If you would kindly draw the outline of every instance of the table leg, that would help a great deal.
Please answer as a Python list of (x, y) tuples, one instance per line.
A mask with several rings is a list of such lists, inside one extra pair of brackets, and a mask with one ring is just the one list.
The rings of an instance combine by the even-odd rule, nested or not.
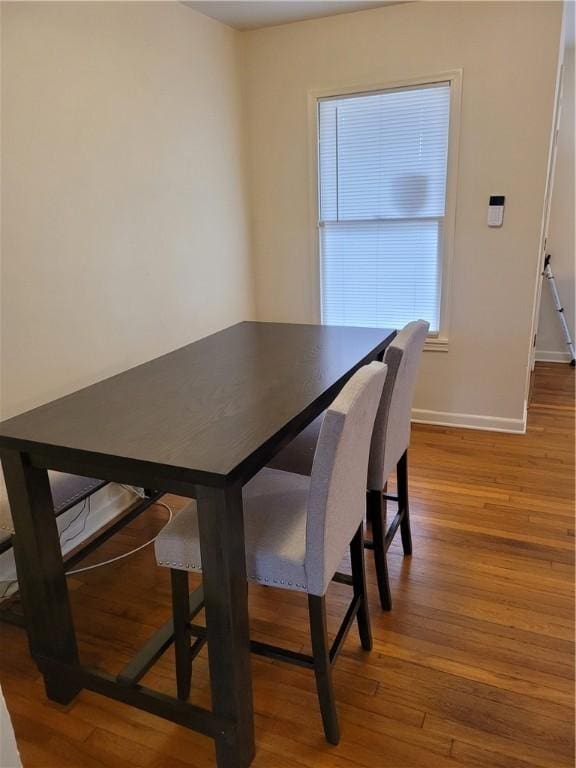
[[(31, 652), (41, 667), (41, 659), (45, 658), (73, 665), (79, 664), (78, 652), (70, 605), (58, 532), (47, 471), (32, 466), (27, 455), (18, 451), (4, 450), (2, 454), (2, 463), (15, 531), (14, 550), (20, 593)], [(69, 703), (81, 689), (79, 685), (63, 680), (57, 675), (44, 674), (45, 689), (49, 698), (60, 703)]]
[(234, 739), (216, 738), (217, 768), (246, 768), (255, 756), (248, 609), (248, 592), (246, 574), (243, 513), (241, 487), (224, 488), (197, 488), (197, 502), (204, 588), (209, 662), (212, 697), (212, 708), (215, 714), (232, 719), (236, 725)]

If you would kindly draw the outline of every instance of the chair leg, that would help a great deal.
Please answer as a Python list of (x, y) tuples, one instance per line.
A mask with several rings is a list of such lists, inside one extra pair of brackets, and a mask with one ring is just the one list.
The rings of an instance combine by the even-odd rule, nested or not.
[(408, 465), (407, 450), (398, 461), (397, 470), (398, 502), (398, 509), (404, 512), (403, 514), (400, 526), (401, 536), (404, 555), (412, 555), (412, 546), (411, 531), (409, 513), (408, 472)]
[(171, 579), (173, 616), (174, 628), (174, 643), (176, 670), (177, 692), (178, 699), (185, 701), (189, 698), (191, 685), (191, 675), (192, 671), (191, 650), (190, 620), (189, 611), (189, 597), (188, 574), (186, 570), (170, 569)]
[(366, 522), (368, 527), (369, 526), (371, 530), (373, 526), (373, 510), (369, 502), (369, 497), (370, 491), (366, 491)]
[(372, 639), (367, 598), (366, 580), (364, 554), (364, 548), (363, 525), (361, 524), (350, 544), (350, 551), (354, 597), (360, 599), (360, 604), (357, 615), (357, 622), (362, 648), (368, 651), (372, 649)]
[(391, 610), (392, 605), (387, 566), (385, 540), (385, 506), (386, 502), (381, 491), (370, 490), (367, 495), (367, 503), (370, 516), (372, 520), (372, 528), (374, 555), (380, 601), (382, 609), (387, 611)]
[(308, 600), (311, 636), (316, 683), (323, 723), (326, 740), (333, 745), (338, 745), (340, 736), (332, 680), (326, 617), (326, 609), (325, 596), (308, 595)]

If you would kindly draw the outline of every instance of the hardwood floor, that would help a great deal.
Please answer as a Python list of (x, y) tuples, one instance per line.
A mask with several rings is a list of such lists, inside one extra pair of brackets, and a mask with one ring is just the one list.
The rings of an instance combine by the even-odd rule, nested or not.
[[(526, 436), (415, 425), (409, 459), (414, 557), (403, 560), (398, 536), (389, 557), (394, 606), (390, 615), (380, 612), (371, 555), (367, 557), (375, 650), (364, 653), (353, 631), (334, 671), (343, 740), (337, 748), (325, 744), (311, 672), (259, 658), (253, 659), (257, 738), (256, 768), (455, 768), (474, 765), (489, 768), (561, 768), (574, 765), (573, 716), (574, 690), (574, 371), (567, 366), (538, 364)], [(25, 768), (169, 768), (203, 768), (214, 764), (212, 742), (173, 724), (84, 691), (68, 709), (48, 703), (21, 630), (0, 625), (0, 679), (13, 720)], [(169, 572), (156, 566), (151, 547), (124, 561), (70, 578), (74, 610), (84, 661), (116, 672), (132, 653), (169, 615)], [(304, 595), (259, 587), (251, 588), (252, 636), (298, 650), (308, 648), (306, 599)], [(155, 535), (166, 518), (166, 511), (156, 506), (86, 561), (93, 562), (117, 555)], [(175, 691), (171, 650), (144, 680), (160, 690)], [(192, 701), (210, 703), (205, 650), (194, 665)], [(344, 610), (347, 587), (334, 584), (328, 598), (332, 630)], [(166, 497), (175, 510), (182, 501)]]

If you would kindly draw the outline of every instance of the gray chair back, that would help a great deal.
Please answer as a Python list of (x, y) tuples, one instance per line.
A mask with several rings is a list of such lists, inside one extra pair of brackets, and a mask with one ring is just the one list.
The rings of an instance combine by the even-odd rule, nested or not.
[(422, 352), (429, 330), (429, 324), (425, 321), (419, 320), (410, 323), (405, 326), (386, 349), (384, 360), (388, 367), (388, 372), (379, 409), (376, 418), (371, 446), (368, 474), (368, 489), (382, 491), (391, 473), (408, 447), (410, 440), (411, 415), (416, 379)]
[(387, 372), (387, 364), (374, 362), (357, 371), (325, 413), (316, 448), (312, 469), (307, 513), (305, 566), (309, 593), (319, 595), (324, 594), (348, 546), (364, 517), (365, 507), (366, 482), (371, 435)]

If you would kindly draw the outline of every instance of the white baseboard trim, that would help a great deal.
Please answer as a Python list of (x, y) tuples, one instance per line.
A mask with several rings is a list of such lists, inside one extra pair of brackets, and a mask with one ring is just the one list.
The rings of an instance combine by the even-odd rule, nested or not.
[(536, 362), (569, 363), (570, 363), (571, 359), (570, 354), (566, 352), (540, 350), (536, 350), (535, 357)]
[(489, 431), (523, 434), (526, 430), (526, 406), (523, 419), (515, 419), (482, 415), (435, 411), (422, 409), (412, 409), (412, 422), (426, 424)]

